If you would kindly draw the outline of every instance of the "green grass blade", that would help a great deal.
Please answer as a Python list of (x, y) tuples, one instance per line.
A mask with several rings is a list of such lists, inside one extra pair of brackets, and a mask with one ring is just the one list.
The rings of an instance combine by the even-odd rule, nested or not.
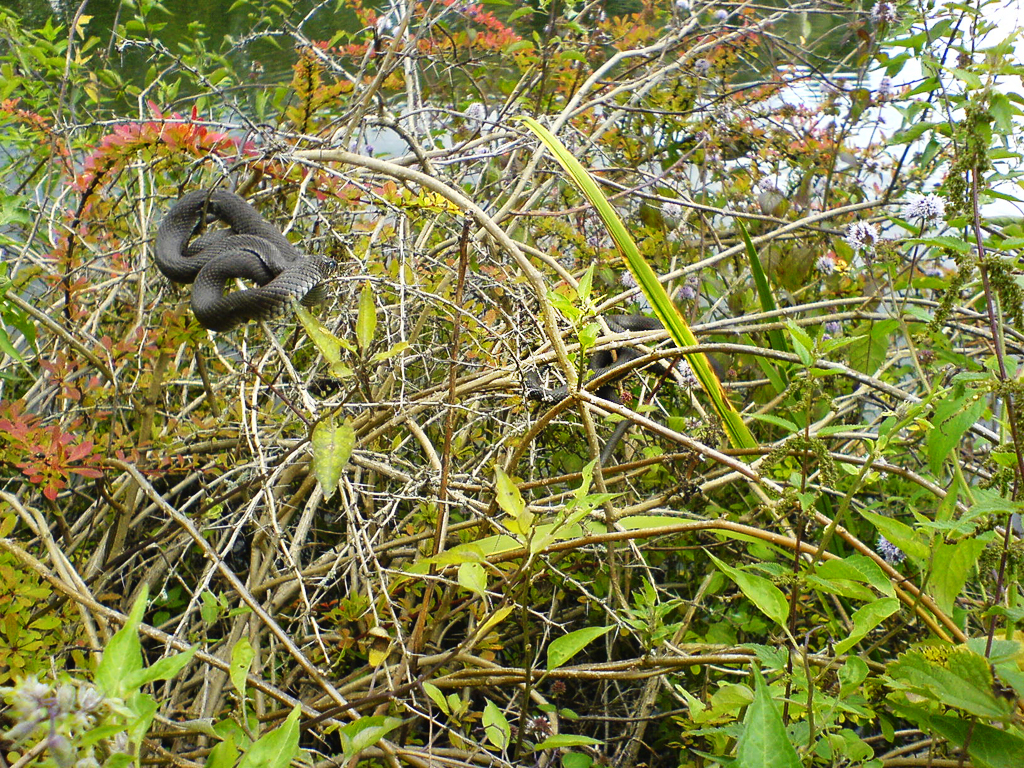
[[(767, 277), (751, 239), (742, 221), (737, 218), (735, 220), (740, 230), (745, 246), (762, 309), (766, 312), (771, 312), (777, 309), (777, 305), (774, 299)], [(782, 352), (791, 352), (780, 329), (774, 329), (767, 332), (772, 349)]]
[[(678, 346), (697, 346), (698, 341), (659, 281), (653, 270), (643, 257), (623, 224), (591, 175), (564, 146), (558, 139), (532, 117), (521, 118), (568, 173), (597, 211), (635, 279), (654, 310), (655, 314)], [(742, 419), (726, 396), (717, 377), (703, 353), (685, 355), (687, 360), (713, 405), (733, 446), (737, 448), (751, 448), (757, 445)]]

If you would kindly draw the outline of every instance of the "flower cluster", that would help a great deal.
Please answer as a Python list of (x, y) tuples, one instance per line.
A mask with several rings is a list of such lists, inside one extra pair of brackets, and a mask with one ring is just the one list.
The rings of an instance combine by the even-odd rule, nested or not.
[(939, 224), (943, 222), (945, 217), (945, 200), (936, 194), (922, 195), (909, 195), (907, 206), (903, 215), (908, 219), (922, 219), (925, 224)]
[(680, 360), (677, 366), (679, 376), (678, 380), (681, 385), (688, 389), (692, 389), (700, 387), (700, 382), (689, 363), (685, 360)]
[(893, 24), (897, 22), (899, 18), (896, 3), (885, 0), (879, 0), (872, 9), (871, 14), (871, 20), (877, 24)]
[(689, 301), (697, 298), (700, 286), (700, 281), (695, 275), (691, 275), (679, 289), (677, 294), (679, 299)]
[(487, 118), (487, 110), (485, 106), (482, 102), (477, 101), (470, 104), (466, 109), (464, 113), (467, 122), (471, 128), (475, 130), (481, 127)]
[(883, 101), (892, 96), (893, 91), (892, 80), (890, 76), (886, 75), (881, 78), (878, 85), (877, 92), (878, 99)]
[[(8, 715), (14, 723), (2, 737), (17, 746), (23, 744), (42, 745), (59, 768), (99, 768), (100, 763), (96, 756), (95, 740), (82, 738), (102, 721), (104, 725), (109, 725), (107, 714), (120, 712), (119, 701), (105, 698), (92, 684), (74, 680), (55, 685), (49, 685), (31, 676), (20, 680), (12, 687), (0, 687), (0, 693), (9, 705)], [(126, 751), (128, 746), (126, 735), (123, 730), (114, 737), (108, 747), (116, 751)], [(83, 749), (80, 743), (89, 743)]]
[(906, 556), (904, 552), (898, 547), (890, 542), (884, 536), (879, 535), (876, 544), (876, 551), (885, 561), (893, 565), (903, 562)]
[(867, 222), (859, 221), (849, 225), (845, 239), (846, 243), (855, 251), (863, 250), (869, 253), (874, 253), (876, 244), (879, 238), (879, 230), (876, 226)]

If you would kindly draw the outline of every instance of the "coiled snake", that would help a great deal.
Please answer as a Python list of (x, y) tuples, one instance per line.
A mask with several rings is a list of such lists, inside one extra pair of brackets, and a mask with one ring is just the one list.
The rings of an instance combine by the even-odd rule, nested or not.
[[(289, 311), (293, 299), (309, 305), (321, 300), (324, 292), (323, 282), (334, 268), (334, 262), (327, 258), (303, 254), (241, 197), (227, 190), (194, 190), (181, 197), (166, 214), (158, 229), (155, 245), (155, 261), (161, 272), (171, 281), (192, 284), (191, 308), (200, 324), (212, 331), (226, 331), (249, 320), (266, 320)], [(230, 231), (213, 231), (192, 239), (201, 223), (218, 219), (229, 227)], [(254, 281), (259, 286), (225, 294), (226, 283), (235, 277)]]

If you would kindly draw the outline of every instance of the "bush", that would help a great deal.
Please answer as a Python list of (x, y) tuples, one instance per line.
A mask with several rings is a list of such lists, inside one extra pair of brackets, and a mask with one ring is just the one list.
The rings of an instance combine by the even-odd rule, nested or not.
[[(387, 14), (347, 0), (302, 15), (289, 1), (235, 3), (251, 21), (248, 37), (215, 45), (198, 25), (174, 45), (159, 3), (128, 3), (109, 47), (79, 18), (72, 30), (49, 23), (34, 31), (2, 11), (0, 119), (5, 130), (0, 235), (4, 256), (0, 383), (0, 571), (9, 612), (0, 632), (0, 663), (16, 678), (6, 739), (38, 737), (38, 760), (261, 762), (360, 756), (378, 762), (590, 765), (884, 765), (893, 758), (1012, 766), (1024, 747), (1021, 730), (1019, 489), (1024, 463), (1016, 402), (1023, 313), (1018, 260), (1024, 231), (995, 204), (1017, 202), (1019, 98), (1007, 85), (1020, 66), (986, 26), (990, 4), (913, 9), (886, 2), (829, 15), (763, 7), (644, 3), (627, 12), (546, 4), (534, 11), (445, 2)], [(153, 235), (181, 194), (205, 187), (238, 191), (302, 250), (337, 262), (323, 306), (213, 335), (196, 323), (183, 290), (153, 268)], [(64, 732), (36, 705), (89, 690), (86, 653), (104, 650), (103, 696), (130, 699), (129, 751), (69, 752), (85, 732)], [(256, 71), (231, 53), (271, 43), (296, 46), (288, 76)], [(359, 29), (310, 40), (306, 32), (346, 13)], [(670, 330), (649, 332), (622, 316), (655, 313)], [(118, 694), (110, 657), (138, 672)]]

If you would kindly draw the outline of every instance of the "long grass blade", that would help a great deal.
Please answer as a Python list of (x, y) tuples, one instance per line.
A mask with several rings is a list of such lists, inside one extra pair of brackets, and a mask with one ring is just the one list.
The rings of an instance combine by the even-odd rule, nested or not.
[[(623, 224), (591, 175), (564, 146), (557, 138), (532, 117), (521, 118), (568, 173), (597, 211), (635, 279), (658, 317), (678, 346), (693, 346), (698, 344), (696, 337), (669, 297), (653, 270), (643, 257)], [(756, 443), (741, 417), (727, 397), (704, 353), (694, 353), (685, 356), (720, 418), (733, 446), (737, 448), (756, 448)]]

